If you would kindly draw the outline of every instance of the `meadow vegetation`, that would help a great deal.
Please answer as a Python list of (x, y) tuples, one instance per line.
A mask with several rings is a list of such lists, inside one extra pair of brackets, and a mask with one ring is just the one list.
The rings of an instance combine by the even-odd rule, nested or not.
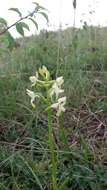
[(0, 50), (0, 190), (52, 190), (51, 171), (52, 165), (50, 159), (50, 150), (48, 144), (48, 124), (46, 113), (42, 112), (41, 109), (37, 110), (33, 109), (30, 104), (29, 98), (26, 93), (26, 89), (30, 87), (29, 77), (35, 74), (39, 67), (45, 65), (50, 72), (53, 79), (58, 76), (63, 76), (65, 82), (64, 87), (67, 100), (66, 111), (61, 119), (61, 131), (60, 131), (62, 142), (57, 139), (58, 131), (56, 124), (56, 118), (53, 119), (53, 123), (54, 139), (57, 147), (55, 151), (57, 154), (57, 183), (60, 187), (56, 190), (107, 190), (107, 104), (107, 28), (88, 26), (84, 26), (82, 29), (70, 28), (63, 30), (59, 29), (58, 31), (49, 31), (42, 30), (39, 35), (35, 35), (28, 37), (17, 39), (18, 46), (10, 50), (4, 46)]

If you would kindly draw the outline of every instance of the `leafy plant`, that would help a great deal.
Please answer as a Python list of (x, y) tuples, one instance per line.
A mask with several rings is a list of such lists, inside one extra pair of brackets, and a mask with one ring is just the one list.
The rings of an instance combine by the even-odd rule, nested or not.
[(5, 35), (6, 41), (7, 44), (8, 42), (8, 46), (6, 43), (6, 45), (9, 49), (13, 49), (11, 48), (14, 47), (15, 41), (14, 43), (14, 39), (9, 31), (9, 29), (10, 29), (15, 26), (16, 27), (16, 31), (22, 36), (26, 35), (25, 34), (25, 30), (24, 32), (25, 29), (29, 31), (30, 31), (30, 30), (29, 26), (24, 22), (28, 19), (35, 25), (36, 29), (38, 29), (38, 24), (35, 19), (35, 15), (37, 14), (41, 14), (46, 20), (48, 23), (49, 19), (48, 21), (48, 16), (46, 12), (44, 12), (48, 10), (46, 9), (38, 4), (39, 3), (33, 3), (35, 6), (33, 11), (28, 14), (29, 15), (23, 16), (23, 15), (19, 9), (17, 8), (11, 8), (8, 10), (13, 11), (18, 14), (19, 18), (19, 20), (18, 20), (14, 23), (12, 25), (8, 26), (8, 22), (3, 18), (0, 18), (1, 29), (0, 34), (1, 35)]
[[(45, 66), (41, 67), (43, 68), (39, 68), (39, 72), (36, 72), (36, 76), (32, 76), (31, 75), (30, 80), (32, 84), (31, 86), (34, 87), (34, 91), (28, 90), (27, 88), (27, 93), (30, 97), (31, 99), (31, 103), (33, 107), (34, 108), (38, 106), (42, 106), (41, 104), (45, 105), (44, 106), (45, 112), (47, 112), (48, 116), (48, 132), (49, 146), (51, 155), (52, 171), (52, 184), (53, 190), (58, 190), (57, 179), (57, 160), (55, 150), (56, 145), (55, 145), (53, 136), (52, 117), (52, 109), (54, 109), (58, 112), (56, 113), (57, 119), (57, 125), (58, 129), (60, 128), (59, 123), (59, 118), (62, 112), (65, 112), (65, 108), (64, 108), (66, 101), (66, 97), (60, 97), (61, 95), (64, 91), (61, 87), (63, 83), (64, 82), (63, 77), (59, 77), (55, 79), (57, 80), (52, 80), (49, 72)], [(39, 102), (36, 106), (35, 104), (35, 99), (39, 99)], [(42, 79), (43, 80), (39, 79), (39, 74)], [(38, 104), (40, 103), (40, 105), (38, 105)]]

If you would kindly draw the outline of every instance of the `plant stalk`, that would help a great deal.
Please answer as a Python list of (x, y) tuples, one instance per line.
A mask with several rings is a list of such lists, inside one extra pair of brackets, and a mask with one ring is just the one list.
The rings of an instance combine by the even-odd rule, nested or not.
[(56, 159), (57, 161), (56, 157), (55, 148), (53, 136), (52, 127), (52, 112), (50, 109), (48, 112), (48, 129), (49, 135), (48, 133), (49, 137), (49, 145), (51, 156), (52, 170), (52, 184), (53, 190), (58, 190), (57, 185), (57, 174), (56, 176), (57, 168), (57, 163)]

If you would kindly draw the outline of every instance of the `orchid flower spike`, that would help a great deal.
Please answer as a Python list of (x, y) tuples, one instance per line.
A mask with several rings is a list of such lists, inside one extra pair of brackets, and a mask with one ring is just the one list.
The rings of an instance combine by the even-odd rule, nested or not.
[(32, 84), (31, 86), (35, 86), (38, 80), (38, 72), (36, 72), (36, 76), (32, 76), (29, 78)]
[(58, 99), (59, 95), (65, 91), (62, 89), (61, 90), (61, 86), (64, 82), (64, 80), (62, 76), (57, 78), (52, 86), (52, 87), (49, 91), (49, 93), (51, 98), (51, 100), (55, 93), (56, 96), (56, 99)]
[(36, 94), (32, 91), (28, 89), (25, 91), (27, 91), (27, 95), (31, 98), (31, 104), (34, 109), (35, 107), (35, 106), (34, 102), (36, 97), (40, 98), (38, 97), (40, 96)]
[(66, 97), (61, 97), (63, 98), (59, 98), (57, 103), (52, 104), (51, 107), (52, 108), (57, 110), (57, 114), (55, 114), (59, 117), (61, 113), (61, 112), (65, 112), (65, 107), (64, 107), (66, 103)]
[(50, 74), (48, 70), (45, 66), (42, 66), (42, 68), (39, 68), (39, 72), (42, 77), (47, 80), (51, 79), (50, 78)]
[(64, 82), (63, 76), (59, 77), (56, 79), (57, 86), (58, 85), (60, 88), (61, 86)]
[(64, 90), (58, 87), (57, 83), (55, 82), (49, 92), (51, 98), (51, 100), (54, 94), (56, 95), (56, 100), (58, 98), (59, 94), (64, 92)]

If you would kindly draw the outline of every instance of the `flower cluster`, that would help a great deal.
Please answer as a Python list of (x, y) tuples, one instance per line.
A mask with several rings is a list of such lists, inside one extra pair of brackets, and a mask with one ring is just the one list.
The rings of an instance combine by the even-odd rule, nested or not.
[[(61, 112), (65, 112), (66, 97), (62, 97), (61, 94), (64, 93), (64, 89), (62, 89), (62, 86), (64, 82), (63, 76), (56, 78), (56, 80), (52, 80), (49, 72), (45, 66), (41, 67), (43, 68), (39, 68), (38, 72), (36, 72), (36, 75), (29, 78), (31, 82), (31, 87), (35, 87), (37, 91), (38, 92), (33, 91), (27, 89), (27, 94), (30, 96), (31, 100), (31, 104), (35, 109), (35, 102), (36, 98), (39, 98), (44, 101), (46, 105), (47, 105), (46, 110), (54, 108), (57, 112), (56, 113), (57, 116), (60, 116)], [(46, 93), (47, 94), (43, 95), (41, 88), (44, 88)], [(39, 89), (39, 93), (38, 91), (37, 89)]]

